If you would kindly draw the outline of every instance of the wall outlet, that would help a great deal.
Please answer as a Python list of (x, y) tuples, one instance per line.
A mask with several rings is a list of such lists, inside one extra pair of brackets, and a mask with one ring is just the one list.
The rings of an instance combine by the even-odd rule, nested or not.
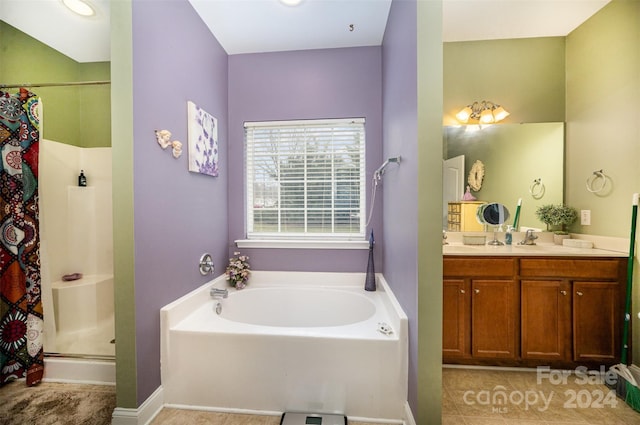
[(590, 225), (591, 223), (591, 211), (589, 210), (581, 210), (581, 225)]

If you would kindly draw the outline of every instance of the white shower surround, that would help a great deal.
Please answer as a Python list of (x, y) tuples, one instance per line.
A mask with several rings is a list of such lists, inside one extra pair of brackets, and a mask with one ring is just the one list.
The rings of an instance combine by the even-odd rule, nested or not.
[[(112, 167), (111, 148), (83, 148), (44, 139), (40, 141), (39, 186), (39, 196), (41, 243), (40, 250), (45, 334), (44, 347), (45, 352), (59, 352), (67, 354), (114, 355), (114, 347), (109, 342), (113, 337), (113, 303), (103, 296), (98, 300), (93, 294), (104, 286), (82, 286), (61, 282), (62, 275), (73, 273), (83, 273), (83, 282), (112, 282), (113, 270)], [(53, 288), (65, 288), (65, 296), (56, 300), (68, 304), (67, 300), (76, 299), (77, 311), (100, 310), (100, 320), (83, 320), (88, 316), (81, 314), (74, 318), (67, 318), (61, 329), (54, 319), (60, 314), (56, 310)], [(101, 347), (96, 350), (89, 346), (88, 352), (83, 344), (82, 352), (68, 352), (69, 341), (86, 339), (90, 337), (101, 341)], [(82, 168), (88, 180), (88, 187), (78, 187), (78, 174)], [(56, 307), (65, 309), (64, 314), (69, 315), (69, 305)], [(77, 320), (72, 331), (67, 325)]]
[[(377, 276), (378, 291), (372, 292), (363, 291), (365, 274), (359, 273), (254, 272), (247, 288), (240, 291), (231, 288), (228, 299), (212, 300), (209, 295), (210, 287), (227, 288), (223, 275), (161, 309), (161, 358), (162, 384), (165, 405), (210, 410), (279, 413), (286, 411), (308, 411), (328, 413), (342, 413), (352, 418), (369, 418), (401, 421), (407, 398), (408, 320), (383, 277)], [(394, 331), (390, 336), (378, 331), (380, 322), (388, 324)], [(272, 325), (254, 324), (261, 316), (269, 319)], [(222, 315), (215, 314), (216, 302), (222, 303)]]

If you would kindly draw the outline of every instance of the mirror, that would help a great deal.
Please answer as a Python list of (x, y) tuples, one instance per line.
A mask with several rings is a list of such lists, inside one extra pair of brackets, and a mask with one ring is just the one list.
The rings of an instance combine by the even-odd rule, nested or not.
[(497, 203), (482, 204), (477, 210), (477, 217), (478, 221), (486, 225), (494, 226), (494, 239), (486, 244), (490, 245), (499, 246), (505, 243), (498, 241), (496, 232), (497, 226), (501, 226), (506, 223), (510, 216), (509, 210), (503, 204)]
[[(541, 205), (563, 203), (564, 175), (564, 123), (528, 123), (526, 124), (504, 124), (485, 126), (481, 129), (476, 125), (446, 126), (443, 133), (443, 152), (445, 163), (458, 161), (458, 168), (446, 167), (447, 172), (458, 175), (451, 178), (444, 178), (444, 230), (452, 230), (447, 228), (447, 213), (449, 202), (460, 202), (468, 184), (468, 177), (474, 162), (481, 161), (484, 165), (484, 174), (480, 190), (471, 193), (478, 204), (489, 203), (501, 204), (515, 209), (519, 199), (523, 199), (518, 227), (542, 229), (546, 227), (535, 215), (536, 209)], [(461, 227), (460, 231), (468, 230)]]
[(486, 204), (478, 208), (478, 216), (479, 220), (488, 225), (498, 226), (504, 224), (510, 218), (510, 214), (508, 209), (502, 204), (498, 203), (489, 203), (491, 204)]

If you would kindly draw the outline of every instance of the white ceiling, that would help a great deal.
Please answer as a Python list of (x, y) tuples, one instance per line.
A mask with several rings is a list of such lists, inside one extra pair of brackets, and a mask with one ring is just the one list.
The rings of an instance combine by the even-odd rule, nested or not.
[[(390, 7), (391, 0), (305, 0), (297, 7), (285, 6), (277, 0), (189, 0), (216, 37), (229, 54), (377, 45), (381, 44)], [(457, 41), (552, 36), (565, 36), (605, 5), (610, 0), (444, 0), (443, 13), (443, 41)], [(0, 0), (0, 18), (15, 27), (79, 62), (108, 61), (110, 57), (109, 34), (109, 0), (86, 0), (97, 9), (97, 16), (89, 18), (79, 17), (66, 9), (59, 0)], [(348, 30), (353, 23), (354, 31)]]
[[(277, 0), (189, 0), (208, 27), (229, 54), (312, 49), (381, 45), (392, 0), (304, 0), (299, 5), (294, 7), (285, 5)], [(354, 30), (349, 30), (352, 23)]]
[(0, 19), (14, 27), (46, 44), (50, 47), (79, 62), (97, 62), (110, 60), (110, 15), (109, 0), (89, 0), (96, 11), (96, 15), (90, 18), (82, 17), (73, 13), (63, 5), (61, 0), (0, 0)]
[(443, 13), (443, 40), (447, 42), (454, 41), (484, 40), (514, 38), (542, 37), (551, 36), (566, 36), (586, 20), (607, 4), (611, 0), (444, 0)]

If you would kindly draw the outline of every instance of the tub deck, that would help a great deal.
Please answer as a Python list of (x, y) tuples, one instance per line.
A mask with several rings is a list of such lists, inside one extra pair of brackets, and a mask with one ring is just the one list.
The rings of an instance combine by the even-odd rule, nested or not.
[[(379, 279), (378, 291), (369, 293), (363, 290), (364, 274), (348, 274), (344, 280), (336, 279), (329, 286), (326, 279), (319, 287), (327, 291), (338, 289), (363, 295), (372, 301), (376, 308), (374, 314), (363, 321), (340, 326), (289, 327), (257, 325), (226, 320), (217, 315), (208, 293), (210, 286), (227, 287), (223, 276), (162, 309), (162, 381), (165, 403), (174, 406), (254, 413), (294, 411), (337, 412), (353, 417), (398, 420), (402, 418), (407, 395), (407, 319), (381, 275)], [(260, 276), (261, 272), (255, 272), (261, 280), (252, 281), (243, 291), (280, 286), (286, 283), (301, 287), (318, 285), (318, 276), (311, 277), (306, 274), (286, 273), (286, 279), (269, 280), (272, 275)], [(382, 321), (394, 330), (391, 334), (380, 332), (377, 328)]]

